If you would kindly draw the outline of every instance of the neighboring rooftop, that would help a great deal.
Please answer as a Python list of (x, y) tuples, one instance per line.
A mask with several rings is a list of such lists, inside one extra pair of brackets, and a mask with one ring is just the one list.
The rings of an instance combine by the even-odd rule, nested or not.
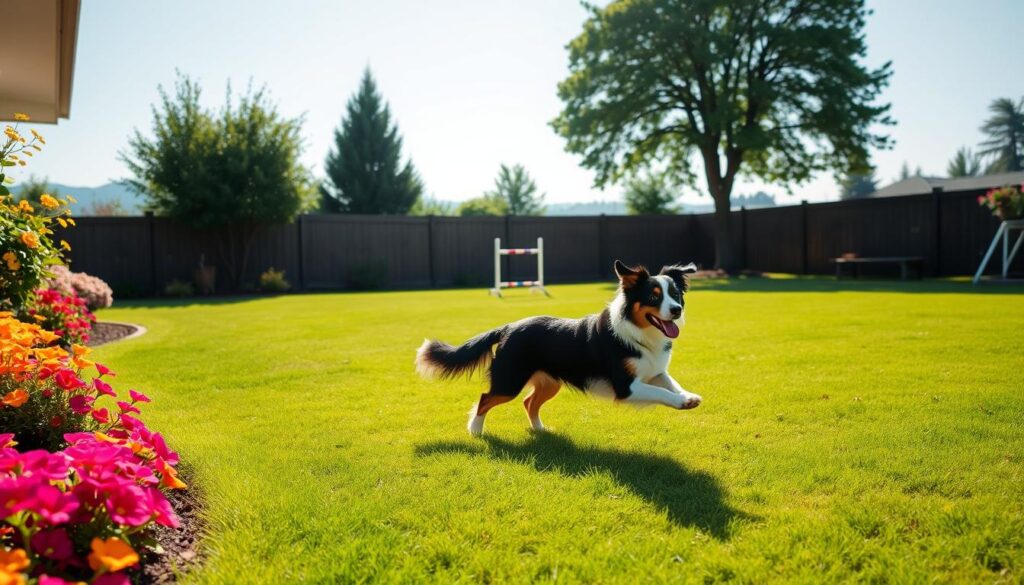
[(941, 188), (944, 192), (965, 191), (989, 189), (1009, 185), (1017, 185), (1024, 184), (1024, 172), (1010, 172), (969, 177), (947, 178), (915, 176), (895, 182), (870, 194), (869, 197), (886, 197), (923, 194), (931, 193), (934, 188)]

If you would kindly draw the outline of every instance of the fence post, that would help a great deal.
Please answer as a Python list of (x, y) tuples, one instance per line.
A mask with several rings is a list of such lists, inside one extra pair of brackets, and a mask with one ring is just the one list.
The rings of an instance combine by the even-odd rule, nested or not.
[(606, 273), (608, 261), (607, 226), (607, 215), (603, 213), (599, 215), (598, 226), (598, 256), (596, 280), (603, 280)]
[(743, 269), (749, 269), (748, 258), (748, 240), (747, 225), (748, 219), (747, 214), (747, 210), (745, 206), (741, 206), (740, 212), (741, 222), (741, 227), (740, 256)]
[(942, 276), (941, 237), (942, 233), (941, 220), (941, 195), (943, 191), (943, 187), (933, 187), (932, 191), (933, 207), (933, 220), (934, 226), (932, 246), (934, 262), (933, 271), (933, 276), (938, 277)]
[(297, 218), (296, 222), (298, 265), (298, 272), (299, 290), (306, 291), (305, 278), (304, 258), (303, 239), (303, 222), (305, 214), (300, 214)]
[(434, 262), (434, 231), (435, 215), (431, 213), (428, 217), (427, 229), (428, 245), (428, 269), (431, 288), (436, 288), (437, 284), (436, 282)]
[(159, 296), (159, 288), (157, 280), (157, 269), (155, 245), (155, 219), (153, 211), (146, 210), (144, 214), (147, 220), (148, 228), (149, 261), (150, 269), (151, 294), (154, 296)]
[(802, 236), (801, 267), (801, 274), (807, 275), (809, 270), (808, 245), (808, 200), (801, 200), (801, 232)]

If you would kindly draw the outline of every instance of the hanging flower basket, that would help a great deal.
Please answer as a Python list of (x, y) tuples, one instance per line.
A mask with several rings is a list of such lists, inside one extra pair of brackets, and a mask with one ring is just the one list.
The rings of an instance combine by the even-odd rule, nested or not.
[(987, 194), (978, 197), (978, 205), (988, 207), (994, 215), (1004, 221), (1010, 221), (1024, 218), (1024, 194), (1018, 186), (1006, 186), (990, 190)]

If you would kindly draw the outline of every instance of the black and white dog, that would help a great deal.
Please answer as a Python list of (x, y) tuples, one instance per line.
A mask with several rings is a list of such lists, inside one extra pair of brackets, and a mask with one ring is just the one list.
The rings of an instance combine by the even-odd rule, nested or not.
[(679, 324), (684, 320), (684, 295), (688, 289), (688, 274), (697, 271), (693, 264), (664, 267), (658, 275), (652, 275), (643, 267), (630, 268), (617, 260), (614, 266), (620, 285), (615, 297), (602, 312), (579, 319), (564, 319), (547, 316), (527, 318), (481, 334), (457, 348), (439, 341), (425, 340), (415, 359), (416, 370), (422, 375), (446, 379), (489, 365), (490, 388), (470, 410), (468, 429), (473, 436), (481, 434), (486, 413), (493, 407), (512, 400), (529, 384), (533, 389), (524, 402), (532, 427), (538, 431), (544, 430), (539, 414), (541, 406), (556, 395), (563, 383), (585, 392), (636, 405), (660, 404), (678, 409), (695, 409), (701, 402), (701, 397), (683, 389), (667, 372), (674, 338), (679, 335)]

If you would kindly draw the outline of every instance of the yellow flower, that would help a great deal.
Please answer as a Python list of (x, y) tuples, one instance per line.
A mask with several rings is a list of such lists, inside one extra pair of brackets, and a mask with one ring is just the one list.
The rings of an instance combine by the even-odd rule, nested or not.
[(26, 231), (21, 233), (20, 238), (23, 244), (30, 248), (34, 248), (38, 247), (40, 242), (38, 235), (31, 231)]
[(45, 141), (42, 135), (37, 132), (36, 130), (32, 129), (30, 129), (30, 131), (34, 137), (42, 143), (45, 144)]
[(23, 405), (28, 400), (29, 396), (27, 392), (22, 388), (18, 388), (4, 396), (0, 401), (6, 406), (17, 408)]
[(57, 220), (59, 224), (60, 224), (62, 228), (67, 228), (68, 224), (67, 223), (63, 218), (59, 217), (58, 216)]
[(45, 193), (40, 196), (40, 202), (42, 206), (48, 209), (53, 209), (58, 208), (60, 204), (58, 200), (48, 194)]
[(36, 320), (41, 322), (46, 320), (46, 316), (39, 314), (34, 314), (32, 317)]
[(25, 150), (21, 152), (26, 156), (32, 157), (35, 155), (31, 151)]
[(60, 247), (66, 251), (71, 251), (71, 248), (72, 249), (70, 245), (67, 241), (62, 239), (61, 241), (60, 239)]
[(31, 213), (35, 210), (27, 200), (23, 199), (19, 202), (18, 206), (20, 210), (26, 213)]
[[(75, 220), (70, 217), (69, 218), (68, 216), (67, 221), (71, 226), (76, 226)], [(70, 200), (70, 197), (69, 198)]]
[(29, 121), (30, 119), (31, 118), (27, 115), (23, 113), (17, 112), (15, 112), (13, 116), (14, 120), (17, 121)]
[(8, 251), (3, 254), (2, 258), (7, 264), (8, 269), (11, 271), (15, 271), (20, 270), (21, 264), (14, 252)]
[(130, 545), (118, 538), (114, 537), (104, 540), (97, 537), (92, 540), (91, 545), (92, 551), (87, 558), (90, 566), (95, 572), (103, 568), (110, 572), (115, 572), (139, 564), (139, 555), (132, 549)]

